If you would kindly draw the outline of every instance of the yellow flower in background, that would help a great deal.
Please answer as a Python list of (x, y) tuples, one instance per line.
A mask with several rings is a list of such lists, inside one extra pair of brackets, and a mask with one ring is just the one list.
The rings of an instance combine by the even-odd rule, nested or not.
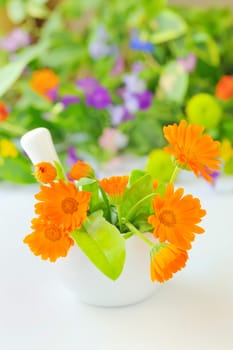
[(224, 173), (227, 174), (232, 174), (233, 172), (233, 147), (229, 139), (224, 139), (221, 144), (220, 150), (221, 156), (222, 159), (224, 164), (223, 165)]
[(214, 97), (212, 95), (205, 93), (199, 93), (190, 98), (187, 104), (186, 109), (187, 118), (190, 123), (194, 124), (201, 125), (208, 129), (212, 129), (217, 128), (223, 116), (223, 112), (221, 107)]
[(230, 141), (228, 139), (224, 139), (221, 143), (220, 151), (221, 157), (225, 162), (229, 160), (229, 159), (233, 157), (233, 148)]
[(0, 139), (0, 154), (3, 158), (7, 158), (7, 157), (11, 158), (15, 158), (17, 157), (19, 153), (17, 149), (14, 144), (10, 141), (6, 139), (2, 139), (1, 141)]

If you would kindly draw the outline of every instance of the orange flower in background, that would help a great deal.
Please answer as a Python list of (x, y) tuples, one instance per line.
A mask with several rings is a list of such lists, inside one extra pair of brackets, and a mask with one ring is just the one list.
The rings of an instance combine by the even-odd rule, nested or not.
[(44, 219), (62, 226), (65, 230), (72, 231), (75, 229), (80, 229), (83, 223), (87, 216), (87, 212), (89, 208), (88, 203), (91, 197), (91, 193), (83, 191), (79, 191), (76, 187), (72, 182), (65, 183), (65, 182), (61, 180), (56, 183), (51, 183), (50, 186), (41, 186), (41, 191), (35, 195), (35, 198), (40, 201), (40, 202), (35, 205), (35, 210), (36, 214), (40, 215)]
[(0, 122), (3, 121), (5, 121), (8, 117), (9, 113), (7, 108), (5, 104), (5, 103), (0, 101)]
[(162, 242), (167, 241), (182, 249), (186, 250), (191, 248), (191, 243), (195, 237), (194, 233), (203, 233), (204, 231), (201, 227), (197, 226), (203, 216), (206, 215), (206, 211), (201, 208), (200, 200), (189, 194), (182, 197), (184, 191), (181, 187), (174, 192), (174, 186), (171, 182), (166, 188), (164, 198), (162, 198), (159, 194), (155, 195), (152, 204), (155, 214), (148, 217), (148, 221), (154, 228), (153, 235)]
[(59, 83), (59, 77), (50, 69), (45, 68), (34, 72), (31, 79), (30, 83), (30, 87), (36, 92), (45, 98), (49, 100), (50, 100), (50, 97), (48, 96), (48, 92), (58, 87)]
[(100, 186), (102, 187), (107, 194), (112, 195), (122, 195), (124, 192), (128, 183), (129, 177), (127, 176), (111, 176), (113, 177), (105, 178), (99, 181)]
[(221, 100), (223, 101), (227, 101), (233, 98), (233, 76), (229, 75), (224, 75), (219, 81), (216, 86), (215, 96)]
[(150, 264), (151, 280), (153, 281), (157, 281), (161, 283), (171, 278), (172, 278), (173, 274), (185, 267), (186, 263), (188, 259), (188, 255), (186, 251), (180, 249), (172, 244), (161, 244), (161, 245), (153, 247), (151, 251), (151, 266)]
[(94, 172), (90, 165), (84, 161), (78, 160), (72, 167), (69, 173), (69, 177), (74, 180), (79, 180), (82, 178), (87, 177), (91, 178), (94, 177)]
[(44, 183), (49, 183), (55, 180), (57, 173), (56, 169), (51, 163), (47, 162), (42, 162), (35, 165), (35, 176), (38, 181)]
[(33, 232), (25, 237), (24, 243), (28, 244), (31, 250), (36, 256), (40, 255), (42, 259), (47, 260), (48, 258), (51, 262), (55, 262), (59, 257), (63, 257), (67, 256), (67, 254), (71, 246), (74, 245), (74, 241), (65, 233), (62, 228), (55, 224), (44, 221), (40, 218), (32, 219), (32, 226)]
[(206, 134), (202, 135), (204, 127), (197, 125), (187, 125), (187, 121), (182, 120), (179, 125), (175, 124), (167, 126), (163, 128), (164, 135), (170, 145), (167, 147), (165, 147), (165, 151), (170, 154), (174, 156), (177, 160), (180, 166), (186, 166), (192, 170), (197, 177), (201, 175), (208, 181), (212, 183), (213, 181), (211, 175), (214, 170), (220, 170), (220, 160), (218, 159), (220, 156), (220, 143), (212, 139), (210, 135)]

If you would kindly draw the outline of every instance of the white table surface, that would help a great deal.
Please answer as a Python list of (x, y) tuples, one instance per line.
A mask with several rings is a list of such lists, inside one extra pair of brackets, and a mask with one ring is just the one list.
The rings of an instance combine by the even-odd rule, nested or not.
[(119, 350), (221, 350), (233, 350), (233, 344), (233, 191), (233, 178), (219, 180), (218, 188), (214, 190), (204, 182), (187, 183), (186, 190), (201, 197), (203, 205), (208, 211), (208, 216), (202, 221), (207, 233), (198, 236), (193, 246), (187, 268), (176, 274), (174, 278), (160, 287), (150, 299), (136, 305), (119, 308), (102, 308), (89, 306), (81, 303), (74, 295), (64, 288), (54, 270), (54, 265), (48, 262), (44, 262), (31, 254), (27, 246), (22, 243), (24, 237), (29, 231), (30, 221), (33, 216), (33, 194), (38, 190), (37, 186), (22, 187), (8, 184), (0, 184), (0, 350), (7, 350)]

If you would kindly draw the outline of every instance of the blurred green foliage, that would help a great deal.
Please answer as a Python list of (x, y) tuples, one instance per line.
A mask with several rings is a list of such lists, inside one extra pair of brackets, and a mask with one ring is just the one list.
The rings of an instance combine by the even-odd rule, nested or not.
[[(232, 54), (233, 46), (233, 12), (227, 8), (212, 8), (204, 9), (168, 6), (164, 0), (150, 2), (145, 0), (139, 2), (115, 0), (107, 3), (101, 0), (74, 1), (70, 0), (64, 1), (52, 11), (47, 6), (47, 1), (39, 0), (11, 0), (7, 1), (7, 10), (11, 19), (32, 34), (32, 44), (16, 52), (13, 61), (10, 54), (2, 51), (0, 59), (0, 99), (10, 107), (10, 117), (5, 121), (0, 123), (0, 137), (9, 139), (20, 149), (18, 140), (26, 131), (39, 126), (47, 127), (51, 132), (61, 157), (65, 159), (69, 145), (75, 146), (81, 157), (91, 156), (101, 162), (117, 155), (100, 148), (99, 139), (106, 128), (113, 127), (108, 109), (98, 110), (86, 105), (80, 95), (81, 102), (64, 109), (57, 103), (48, 102), (30, 89), (29, 82), (34, 71), (46, 67), (53, 69), (60, 78), (60, 94), (79, 94), (74, 84), (77, 79), (87, 76), (95, 77), (110, 93), (114, 104), (118, 105), (122, 101), (117, 92), (123, 85), (124, 74), (132, 74), (132, 67), (135, 62), (143, 62), (143, 68), (140, 73), (140, 78), (146, 82), (147, 87), (153, 94), (153, 100), (149, 109), (136, 111), (134, 120), (125, 121), (116, 128), (128, 137), (127, 145), (119, 150), (119, 154), (129, 152), (139, 155), (145, 155), (153, 149), (164, 145), (162, 130), (163, 125), (176, 122), (186, 117), (186, 105), (193, 96), (200, 93), (208, 93), (221, 111), (221, 116), (213, 121), (210, 114), (205, 126), (212, 136), (221, 139), (227, 138), (233, 142), (233, 101), (225, 102), (219, 101), (215, 96), (215, 86), (222, 76), (233, 72)], [(109, 36), (110, 41), (124, 61), (124, 69), (119, 75), (113, 76), (112, 72), (117, 57), (110, 55), (97, 59), (91, 57), (89, 49), (90, 43), (94, 40), (99, 27), (104, 27)], [(141, 41), (152, 43), (155, 48), (150, 52), (130, 49), (131, 34), (135, 29)], [(0, 164), (0, 179), (8, 179), (12, 182), (20, 164), (16, 162), (8, 168), (8, 160)], [(197, 59), (194, 70), (188, 71), (181, 66), (178, 59), (186, 59), (191, 52)], [(27, 177), (28, 168), (22, 166), (16, 181), (31, 182), (31, 176)], [(28, 160), (20, 155), (20, 162), (27, 164)], [(198, 115), (198, 123), (202, 121), (202, 116)], [(8, 175), (12, 168), (12, 176)]]

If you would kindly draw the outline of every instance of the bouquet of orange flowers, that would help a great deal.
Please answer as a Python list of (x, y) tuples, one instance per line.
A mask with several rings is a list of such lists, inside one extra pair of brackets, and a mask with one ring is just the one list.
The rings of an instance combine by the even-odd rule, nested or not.
[(162, 131), (169, 145), (163, 150), (174, 157), (174, 171), (169, 183), (159, 183), (143, 170), (133, 170), (129, 176), (113, 176), (108, 178), (98, 179), (93, 168), (88, 163), (78, 160), (66, 174), (57, 156), (49, 131), (43, 128), (35, 129), (24, 135), (21, 141), (22, 146), (34, 164), (34, 175), (41, 184), (39, 193), (35, 195), (36, 200), (35, 211), (36, 216), (32, 221), (32, 233), (26, 236), (24, 240), (34, 254), (54, 263), (59, 257), (66, 257), (71, 246), (76, 244), (99, 270), (112, 280), (116, 280), (123, 270), (126, 256), (125, 241), (136, 235), (141, 239), (142, 243), (150, 246), (150, 273), (152, 281), (164, 282), (172, 277), (174, 273), (185, 267), (188, 257), (188, 252), (195, 238), (195, 234), (200, 234), (205, 231), (198, 225), (207, 212), (202, 208), (199, 198), (195, 198), (190, 194), (184, 194), (184, 188), (175, 188), (174, 183), (177, 173), (180, 168), (193, 171), (197, 177), (202, 177), (209, 182), (213, 181), (212, 174), (220, 168), (219, 150), (220, 143), (212, 139), (210, 135), (203, 133), (203, 126), (189, 124), (184, 119), (178, 124), (165, 126)]

